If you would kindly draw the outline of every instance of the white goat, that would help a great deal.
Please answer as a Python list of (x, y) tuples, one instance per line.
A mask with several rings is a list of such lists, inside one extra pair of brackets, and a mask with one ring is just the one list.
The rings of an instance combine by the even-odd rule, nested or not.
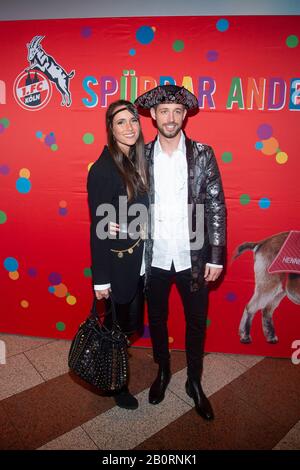
[(71, 98), (71, 94), (69, 90), (69, 80), (75, 75), (75, 71), (73, 70), (68, 74), (61, 66), (57, 64), (55, 60), (51, 56), (46, 53), (40, 44), (44, 36), (35, 36), (30, 43), (27, 43), (28, 53), (27, 59), (31, 65), (25, 71), (34, 70), (39, 70), (45, 74), (50, 81), (54, 83), (56, 87), (62, 96), (62, 100), (61, 105), (64, 106), (65, 105), (70, 106), (72, 101)]

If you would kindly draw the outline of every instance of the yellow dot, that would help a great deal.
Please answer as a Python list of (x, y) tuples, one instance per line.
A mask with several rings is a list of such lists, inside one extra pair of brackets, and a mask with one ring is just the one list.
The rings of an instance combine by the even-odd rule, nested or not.
[(285, 164), (287, 162), (288, 158), (288, 157), (287, 153), (283, 152), (278, 152), (276, 155), (276, 160), (278, 164)]
[(174, 338), (173, 337), (169, 337), (168, 340), (170, 344), (174, 343)]
[(30, 170), (29, 170), (26, 168), (22, 168), (19, 173), (19, 176), (21, 177), (28, 178), (26, 179), (30, 178)]
[(67, 202), (64, 200), (63, 200), (59, 202), (59, 207), (63, 208), (67, 207)]
[(20, 303), (23, 308), (28, 308), (29, 304), (29, 302), (25, 300), (22, 300)]
[(69, 305), (75, 305), (77, 301), (76, 297), (72, 296), (74, 295), (70, 295), (66, 297), (66, 300)]
[(94, 162), (90, 162), (88, 165), (88, 171), (89, 171)]
[(18, 271), (13, 271), (9, 272), (9, 278), (13, 280), (15, 280), (19, 279), (19, 275)]

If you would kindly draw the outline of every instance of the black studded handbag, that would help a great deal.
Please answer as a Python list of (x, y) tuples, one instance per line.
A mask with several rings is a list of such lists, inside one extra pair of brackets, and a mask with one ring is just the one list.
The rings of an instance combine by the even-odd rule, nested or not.
[(94, 298), (93, 305), (89, 316), (86, 321), (81, 324), (72, 342), (69, 353), (68, 360), (68, 365), (71, 370), (85, 381), (104, 391), (118, 391), (126, 384), (128, 375), (128, 341), (127, 337), (121, 330), (117, 322), (115, 305), (111, 296), (112, 316), (112, 326), (108, 329), (99, 318), (96, 306), (98, 298)]

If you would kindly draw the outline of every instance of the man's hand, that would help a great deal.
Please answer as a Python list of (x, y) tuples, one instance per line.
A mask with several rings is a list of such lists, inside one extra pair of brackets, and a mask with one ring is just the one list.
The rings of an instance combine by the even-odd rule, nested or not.
[(223, 268), (214, 267), (212, 266), (206, 265), (205, 267), (205, 271), (204, 275), (205, 281), (209, 282), (212, 281), (216, 281), (219, 277), (223, 269)]
[(95, 295), (98, 300), (101, 300), (103, 298), (107, 299), (109, 297), (111, 289), (105, 289), (103, 290), (95, 290)]

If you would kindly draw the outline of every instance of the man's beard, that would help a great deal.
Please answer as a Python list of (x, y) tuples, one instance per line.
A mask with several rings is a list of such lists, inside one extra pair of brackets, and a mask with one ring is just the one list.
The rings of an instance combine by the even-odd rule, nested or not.
[(166, 131), (164, 127), (165, 126), (157, 126), (159, 131), (164, 137), (169, 138), (173, 138), (178, 135), (181, 130), (181, 128), (182, 127), (178, 126), (173, 130), (175, 131)]

